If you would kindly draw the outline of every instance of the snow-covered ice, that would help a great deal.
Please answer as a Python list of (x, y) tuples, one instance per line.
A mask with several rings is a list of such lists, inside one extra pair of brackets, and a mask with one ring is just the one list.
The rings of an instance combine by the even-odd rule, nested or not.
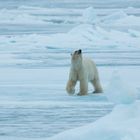
[[(115, 107), (111, 113), (100, 119), (95, 122), (85, 126), (66, 131), (55, 136), (51, 138), (40, 138), (40, 140), (66, 140), (64, 139), (73, 140), (78, 140), (76, 139), (85, 140), (92, 140), (93, 138), (97, 140), (139, 140), (140, 136), (139, 132), (140, 128), (140, 126), (138, 122), (140, 121), (140, 102), (138, 101), (135, 102), (131, 104), (119, 105), (118, 105)], [(12, 138), (4, 137), (5, 140), (10, 140), (17, 139), (14, 137)], [(17, 138), (20, 140), (26, 140), (28, 139), (21, 138)]]
[(94, 140), (92, 139), (101, 140), (139, 140), (140, 136), (139, 132), (140, 128), (139, 122), (140, 120), (140, 103), (139, 101), (128, 105), (117, 105), (110, 114), (100, 119), (95, 122), (88, 125), (61, 133), (47, 140), (66, 140), (64, 139), (71, 140), (78, 140), (76, 139), (85, 140)]
[[(1, 124), (1, 135), (4, 136), (16, 137), (19, 139), (20, 136), (25, 137), (38, 137), (42, 138), (54, 135), (67, 129), (73, 128), (87, 124), (92, 122), (109, 113), (114, 105), (113, 100), (108, 101), (105, 95), (93, 95), (91, 94), (86, 97), (68, 96), (65, 90), (65, 86), (68, 74), (69, 67), (62, 67), (58, 68), (56, 73), (56, 67), (53, 68), (43, 69), (9, 69), (8, 68), (0, 70), (0, 74), (1, 78), (0, 82), (1, 94), (1, 101), (0, 105), (1, 109), (1, 118), (0, 116)], [(136, 67), (120, 67), (118, 71), (125, 82), (130, 84), (129, 79), (136, 82), (131, 84), (134, 89), (139, 89), (139, 69)], [(107, 87), (114, 72), (114, 68), (106, 67), (100, 67), (99, 71), (104, 90)], [(92, 92), (92, 87), (90, 87), (89, 92), (90, 93)], [(78, 92), (78, 85), (76, 88), (76, 92)], [(129, 75), (134, 71), (134, 75)], [(128, 94), (126, 92), (125, 96)], [(111, 99), (114, 98), (110, 96)], [(125, 76), (123, 75), (125, 72)]]
[[(64, 140), (68, 139), (73, 140), (77, 139), (84, 140), (94, 139), (99, 140), (140, 140), (139, 132), (140, 104), (139, 100), (140, 98), (140, 45), (140, 10), (138, 0), (124, 2), (120, 1), (84, 1), (80, 0), (76, 1), (49, 1), (35, 2), (29, 1), (11, 2), (13, 3), (0, 2), (0, 139), (9, 140), (24, 140), (33, 139), (42, 140), (46, 139), (51, 140)], [(65, 90), (66, 80), (67, 82), (70, 63), (70, 53), (79, 48), (83, 50), (84, 55), (88, 56), (94, 59), (99, 70), (100, 77), (104, 90), (104, 94), (91, 94), (93, 90), (91, 84), (89, 87), (89, 95), (84, 97), (72, 96), (68, 96)], [(78, 92), (78, 84), (75, 91)]]
[(133, 103), (136, 99), (136, 94), (137, 96), (136, 89), (131, 85), (127, 85), (126, 81), (125, 83), (124, 83), (121, 78), (123, 76), (119, 76), (121, 75), (117, 72), (119, 71), (114, 71), (111, 78), (107, 88), (105, 91), (105, 93), (109, 101), (112, 101), (113, 103), (120, 104), (118, 103), (127, 104)]

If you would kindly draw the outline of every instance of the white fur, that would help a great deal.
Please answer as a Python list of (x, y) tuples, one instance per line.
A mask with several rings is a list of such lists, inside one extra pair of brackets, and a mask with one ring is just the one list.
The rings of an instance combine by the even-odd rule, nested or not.
[(93, 92), (97, 93), (101, 93), (102, 92), (102, 88), (100, 83), (97, 69), (95, 64), (91, 59), (84, 57), (82, 57), (82, 54), (72, 54), (71, 65), (70, 71), (69, 78), (66, 89), (69, 94), (74, 94), (75, 92), (75, 86), (77, 81), (80, 81), (80, 90), (78, 95), (87, 95), (88, 93), (88, 82), (91, 82), (94, 87), (95, 91)]

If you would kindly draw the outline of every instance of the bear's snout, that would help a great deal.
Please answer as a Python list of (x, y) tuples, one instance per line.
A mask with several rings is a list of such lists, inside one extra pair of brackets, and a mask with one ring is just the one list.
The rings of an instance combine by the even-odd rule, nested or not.
[(82, 52), (82, 50), (80, 48), (78, 51), (78, 54), (81, 54)]

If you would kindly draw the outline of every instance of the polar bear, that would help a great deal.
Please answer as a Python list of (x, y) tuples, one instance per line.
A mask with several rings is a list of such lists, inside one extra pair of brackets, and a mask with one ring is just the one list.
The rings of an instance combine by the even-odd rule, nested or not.
[(96, 93), (102, 93), (103, 91), (101, 86), (97, 69), (95, 63), (90, 59), (82, 56), (82, 50), (78, 50), (71, 54), (71, 66), (69, 75), (69, 79), (67, 83), (66, 89), (67, 91), (70, 95), (75, 93), (75, 86), (78, 80), (79, 82), (80, 80), (80, 90), (78, 94), (79, 95), (87, 95), (88, 93), (88, 82), (92, 82), (91, 83), (93, 86), (95, 91), (93, 92)]

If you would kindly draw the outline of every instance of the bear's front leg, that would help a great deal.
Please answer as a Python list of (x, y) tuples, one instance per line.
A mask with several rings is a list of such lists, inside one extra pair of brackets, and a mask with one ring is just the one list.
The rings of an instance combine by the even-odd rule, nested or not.
[(76, 81), (70, 80), (69, 80), (67, 84), (66, 89), (69, 94), (74, 94), (75, 93), (75, 89)]
[(80, 93), (79, 91), (78, 95), (87, 95), (88, 93), (88, 81), (86, 80), (80, 80)]

